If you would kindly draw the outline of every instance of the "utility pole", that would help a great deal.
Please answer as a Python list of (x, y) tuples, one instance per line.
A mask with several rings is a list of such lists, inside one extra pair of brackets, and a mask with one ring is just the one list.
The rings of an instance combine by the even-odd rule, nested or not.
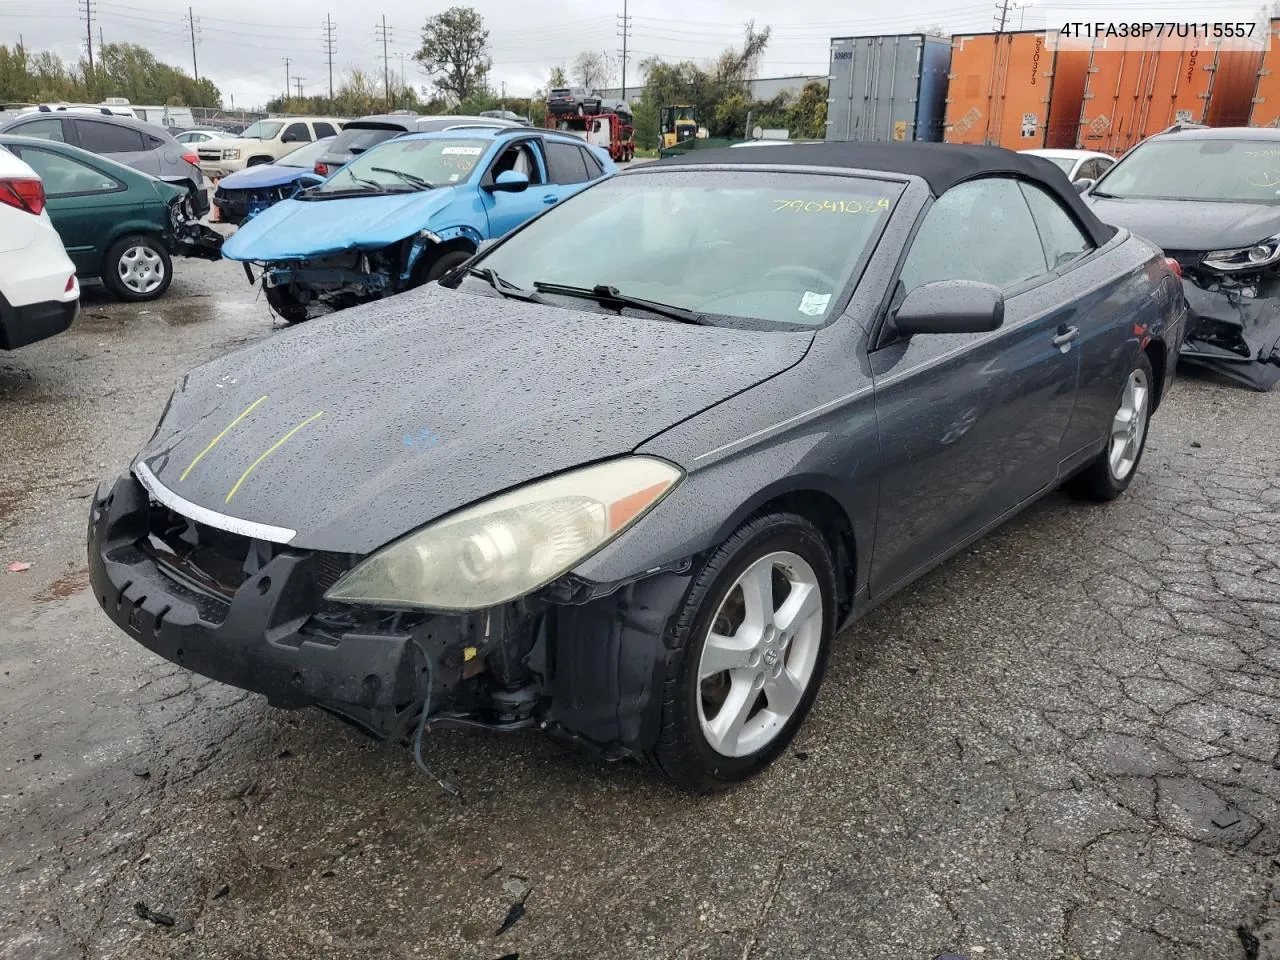
[(621, 99), (626, 102), (627, 96), (627, 66), (629, 58), (628, 43), (631, 31), (631, 18), (628, 14), (628, 0), (623, 0), (623, 12), (618, 19), (619, 35), (622, 39), (621, 60)]
[(391, 36), (391, 28), (387, 27), (385, 14), (383, 15), (381, 25), (375, 25), (376, 38), (381, 41), (383, 48), (382, 58), (384, 62), (384, 91), (385, 99), (389, 110), (393, 106), (390, 92), (389, 79), (389, 61), (388, 46)]
[(196, 53), (197, 37), (197, 31), (199, 24), (199, 18), (195, 17), (193, 12), (193, 8), (189, 5), (186, 21), (190, 31), (191, 44), (193, 63), (193, 77), (198, 83), (199, 79), (197, 57)]
[(304, 77), (294, 77), (294, 81), (297, 93), (297, 99), (302, 100), (303, 96), (303, 83)]
[(289, 69), (291, 58), (287, 57), (282, 58), (286, 71), (286, 82), (284, 90), (284, 100), (287, 102), (289, 95), (290, 80)]
[(96, 6), (95, 0), (78, 0), (78, 10), (84, 15), (86, 27), (87, 51), (89, 74), (86, 85), (92, 88), (92, 77), (94, 69), (93, 35), (92, 24), (93, 16)]
[(500, 81), (501, 91), (501, 107), (505, 112), (506, 106), (506, 81)]
[(398, 52), (393, 56), (396, 56), (400, 62), (400, 69), (401, 91), (407, 91), (407, 86), (405, 74), (405, 61), (410, 56), (402, 52)]
[(327, 13), (324, 28), (324, 42), (328, 67), (328, 83), (330, 107), (332, 107), (333, 95), (333, 58), (336, 47), (336, 42), (334, 36), (334, 26), (330, 17)]
[(105, 46), (105, 42), (103, 38), (103, 28), (99, 22), (99, 47), (98, 47), (100, 56), (102, 51)]
[(1010, 0), (1002, 0), (996, 5), (998, 20), (997, 33), (1001, 34), (1005, 32), (1005, 28), (1008, 18), (1010, 4)]

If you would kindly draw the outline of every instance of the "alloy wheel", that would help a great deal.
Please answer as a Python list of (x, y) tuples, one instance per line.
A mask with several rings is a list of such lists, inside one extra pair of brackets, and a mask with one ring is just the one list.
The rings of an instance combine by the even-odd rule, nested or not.
[(722, 597), (702, 649), (698, 669), (698, 715), (703, 735), (711, 748), (723, 756), (742, 757), (761, 751), (782, 732), (802, 701), (814, 675), (821, 646), (824, 608), (821, 588), (815, 571), (802, 557), (790, 552), (772, 552), (756, 560), (742, 573)]
[(1118, 481), (1124, 480), (1132, 471), (1142, 450), (1147, 424), (1147, 410), (1150, 394), (1149, 382), (1145, 370), (1135, 369), (1126, 381), (1119, 408), (1113, 420), (1111, 435), (1108, 448), (1108, 463), (1112, 476)]

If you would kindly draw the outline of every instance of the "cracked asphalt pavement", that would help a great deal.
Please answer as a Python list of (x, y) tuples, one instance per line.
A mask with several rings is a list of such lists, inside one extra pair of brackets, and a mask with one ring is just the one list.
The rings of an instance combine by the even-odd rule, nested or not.
[[(193, 364), (277, 333), (271, 317), (232, 264), (180, 261), (171, 294), (154, 305), (122, 306), (91, 290), (71, 332), (0, 359), (0, 958), (11, 960), (70, 958), (525, 958), (931, 958), (949, 952), (974, 960), (1256, 960), (1280, 955), (1280, 399), (1184, 373), (1155, 419), (1139, 477), (1121, 501), (1100, 508), (1053, 495), (839, 636), (826, 685), (793, 748), (759, 781), (709, 800), (679, 795), (628, 763), (606, 765), (564, 752), (532, 734), (503, 737), (440, 731), (425, 742), (429, 761), (462, 789), (455, 800), (418, 772), (404, 746), (375, 744), (318, 711), (288, 713), (160, 661), (113, 628), (88, 593), (83, 526), (97, 478), (120, 471), (148, 436), (174, 380)], [(524, 917), (496, 938), (511, 905), (527, 894)]]

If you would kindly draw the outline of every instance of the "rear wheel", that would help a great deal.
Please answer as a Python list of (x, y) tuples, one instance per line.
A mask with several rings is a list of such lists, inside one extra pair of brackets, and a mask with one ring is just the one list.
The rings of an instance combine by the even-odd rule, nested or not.
[(167, 291), (172, 280), (172, 264), (168, 251), (157, 237), (145, 235), (132, 235), (121, 238), (109, 248), (104, 258), (102, 280), (115, 296), (125, 301), (142, 302), (157, 299)]
[(669, 777), (687, 788), (706, 793), (748, 779), (766, 767), (785, 749), (809, 711), (826, 668), (835, 620), (835, 575), (830, 551), (820, 532), (806, 519), (795, 514), (775, 513), (754, 518), (733, 534), (706, 562), (690, 590), (676, 624), (682, 652), (665, 685), (660, 736), (649, 759)]
[(1154, 381), (1152, 366), (1146, 353), (1139, 353), (1135, 366), (1126, 379), (1111, 425), (1106, 445), (1097, 458), (1071, 480), (1068, 486), (1069, 491), (1080, 498), (1104, 502), (1117, 498), (1132, 482), (1144, 451), (1151, 411)]

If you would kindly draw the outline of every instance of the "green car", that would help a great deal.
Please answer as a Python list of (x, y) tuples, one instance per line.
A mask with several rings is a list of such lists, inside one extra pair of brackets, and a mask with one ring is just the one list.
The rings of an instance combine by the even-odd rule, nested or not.
[(121, 300), (146, 302), (164, 295), (172, 280), (172, 254), (218, 260), (223, 237), (195, 217), (188, 189), (61, 142), (0, 134), (0, 144), (29, 164), (43, 181), (48, 213), (81, 279), (98, 278)]

